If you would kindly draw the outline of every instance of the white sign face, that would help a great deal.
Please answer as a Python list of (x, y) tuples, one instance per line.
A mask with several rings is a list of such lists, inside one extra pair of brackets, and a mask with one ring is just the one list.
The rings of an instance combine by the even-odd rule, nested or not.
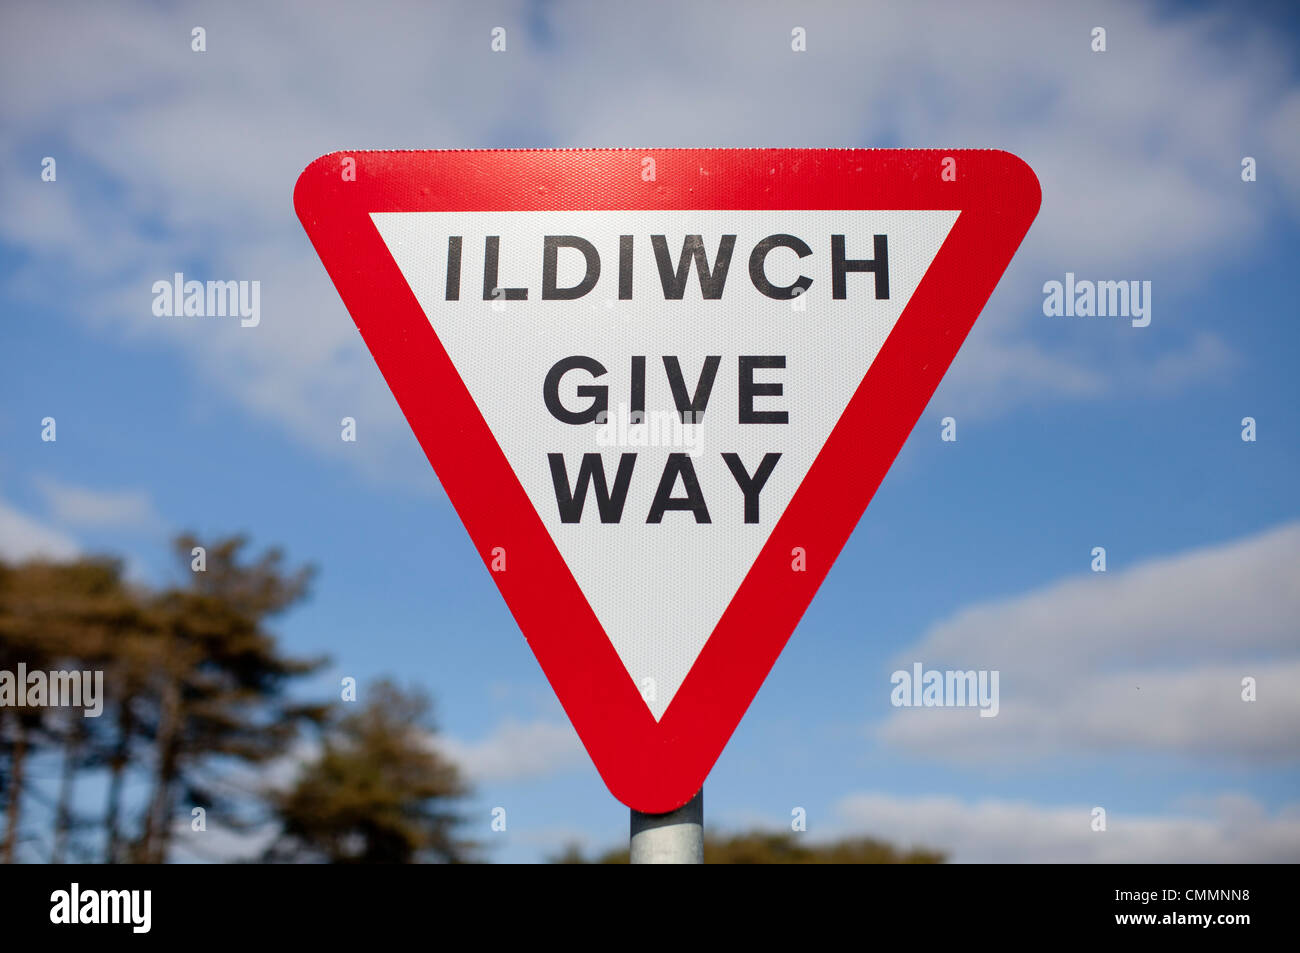
[(958, 218), (958, 211), (699, 211), (376, 212), (370, 217), (655, 720), (661, 718)]

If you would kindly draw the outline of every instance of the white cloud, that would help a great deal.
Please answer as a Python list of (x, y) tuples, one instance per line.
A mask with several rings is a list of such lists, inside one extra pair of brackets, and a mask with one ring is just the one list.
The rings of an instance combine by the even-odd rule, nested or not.
[(575, 848), (589, 860), (598, 857), (610, 848), (612, 839), (593, 834), (591, 830), (582, 830), (572, 826), (557, 825), (534, 828), (509, 829), (509, 842), (499, 845), (492, 840), (487, 843), (488, 848), (506, 847), (508, 843), (514, 843), (531, 849), (541, 863), (562, 855), (570, 848)]
[(1135, 374), (1141, 373), (1154, 392), (1161, 393), (1173, 392), (1196, 382), (1211, 379), (1235, 368), (1240, 364), (1240, 358), (1221, 338), (1209, 332), (1200, 331), (1195, 334), (1185, 348), (1167, 350), (1140, 370), (1134, 369)]
[[(427, 471), (399, 412), (291, 211), (290, 193), (298, 172), (315, 156), (342, 147), (467, 147), (497, 145), (844, 145), (993, 146), (1018, 152), (1036, 169), (1045, 190), (1041, 216), (953, 370), (945, 395), (989, 414), (1042, 398), (1092, 399), (1148, 384), (1137, 342), (1157, 341), (1159, 378), (1172, 388), (1225, 373), (1232, 353), (1218, 336), (1179, 331), (1172, 310), (1234, 255), (1247, 255), (1274, 215), (1293, 216), (1300, 197), (1300, 103), (1290, 52), (1266, 24), (1234, 13), (1170, 13), (1119, 1), (1091, 7), (1086, 21), (1064, 5), (800, 5), (796, 19), (809, 30), (808, 53), (790, 52), (791, 11), (784, 5), (657, 4), (454, 5), (433, 11), (417, 3), (267, 5), (252, 24), (229, 9), (29, 5), (9, 8), (0, 42), (0, 159), (0, 237), (33, 255), (12, 286), (44, 295), (53, 275), (78, 274), (68, 292), (88, 320), (168, 341), (235, 405), (274, 422), (319, 453), (342, 455), (370, 471), (428, 485)], [(1048, 325), (1037, 311), (1042, 281), (1065, 272), (1157, 280), (1151, 329)], [(201, 276), (263, 281), (263, 323), (256, 329), (153, 318), (147, 288), (158, 278), (197, 267)], [(61, 161), (58, 184), (40, 183), (32, 157), (52, 153)], [(1261, 181), (1245, 188), (1238, 178), (1238, 158), (1248, 152), (1260, 160)], [(1108, 23), (1111, 50), (1093, 55), (1087, 41), (1094, 21)], [(338, 441), (337, 420), (347, 414), (362, 423), (357, 446)], [(189, 51), (189, 28), (200, 21), (208, 29), (208, 53)], [(488, 51), (489, 30), (500, 23), (510, 30), (506, 54)]]
[[(522, 722), (510, 719), (500, 723), (489, 736), (475, 741), (468, 741), (445, 734), (422, 733), (422, 743), (456, 764), (470, 783), (529, 780), (560, 773), (578, 765), (590, 763), (576, 733), (569, 724), (545, 721)], [(246, 785), (276, 791), (287, 790), (295, 783), (302, 768), (320, 758), (321, 746), (315, 739), (298, 739), (286, 754), (252, 770), (235, 769), (237, 779), (243, 778)]]
[(492, 735), (480, 741), (468, 742), (440, 735), (434, 740), (439, 749), (461, 767), (469, 780), (477, 782), (514, 781), (537, 778), (561, 772), (587, 761), (586, 753), (571, 725), (536, 721), (527, 723), (507, 720), (497, 728)]
[(173, 823), (172, 840), (173, 862), (190, 863), (236, 863), (257, 861), (278, 837), (280, 829), (273, 823), (264, 823), (250, 829), (242, 829), (223, 825), (219, 818), (209, 815), (205, 818), (206, 830), (196, 832), (191, 828), (192, 818), (187, 817), (178, 819)]
[(21, 561), (34, 558), (59, 560), (75, 558), (81, 549), (75, 539), (26, 515), (0, 500), (0, 558), (12, 561)]
[[(970, 709), (895, 709), (878, 728), (880, 739), (910, 751), (961, 761), (1032, 758), (1073, 751), (1106, 752), (1129, 749), (1271, 761), (1300, 759), (1300, 650), (1294, 621), (1300, 617), (1300, 523), (1292, 523), (1244, 539), (1143, 563), (1133, 568), (1073, 577), (1019, 597), (973, 606), (931, 627), (916, 645), (895, 657), (899, 668), (920, 660), (926, 668), (999, 670), (1001, 703), (999, 716), (985, 719)], [(1258, 701), (1242, 701), (1242, 678), (1257, 679)]]
[(1271, 814), (1250, 797), (1232, 796), (1215, 799), (1202, 813), (1128, 814), (1117, 808), (1106, 811), (1106, 831), (1091, 830), (1093, 807), (1091, 803), (1054, 807), (1004, 800), (965, 801), (950, 797), (904, 797), (875, 793), (860, 793), (844, 798), (835, 809), (845, 828), (901, 845), (925, 846), (946, 851), (953, 862), (990, 863), (1294, 863), (1300, 861), (1300, 803), (1293, 803)]
[[(1069, 328), (1062, 341), (1054, 346), (1008, 333), (1004, 327), (980, 321), (967, 340), (951, 374), (936, 393), (932, 406), (959, 408), (965, 417), (989, 418), (1048, 395), (1060, 399), (1083, 400), (1123, 396), (1139, 399), (1167, 396), (1194, 384), (1221, 380), (1242, 364), (1241, 356), (1218, 335), (1204, 330), (1193, 332), (1188, 340), (1174, 342), (1157, 350), (1154, 356), (1123, 352), (1103, 343), (1096, 334)], [(1112, 353), (1105, 361), (1094, 350), (1106, 346)]]
[(146, 531), (154, 530), (162, 525), (161, 519), (154, 510), (149, 493), (137, 490), (98, 490), (73, 485), (49, 478), (37, 479), (36, 484), (55, 520), (62, 524), (83, 528), (125, 528)]

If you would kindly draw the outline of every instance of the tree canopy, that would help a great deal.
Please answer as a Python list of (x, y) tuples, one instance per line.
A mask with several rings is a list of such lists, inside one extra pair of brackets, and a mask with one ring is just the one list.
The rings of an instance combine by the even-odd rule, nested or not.
[(284, 832), (268, 852), (268, 860), (311, 860), (335, 863), (407, 863), (429, 861), (462, 862), (473, 858), (473, 846), (460, 840), (454, 831), (460, 819), (446, 806), (467, 792), (456, 767), (431, 745), (434, 729), (429, 698), (420, 690), (403, 690), (387, 679), (369, 688), (366, 706), (338, 717), (325, 731), (321, 754), (303, 769), (295, 784), (273, 801)]

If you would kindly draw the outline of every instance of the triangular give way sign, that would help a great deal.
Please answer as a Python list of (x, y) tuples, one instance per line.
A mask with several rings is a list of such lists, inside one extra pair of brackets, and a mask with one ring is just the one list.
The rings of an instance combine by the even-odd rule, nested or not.
[(674, 810), (695, 795), (845, 543), (1022, 240), (1039, 208), (1040, 188), (1028, 165), (1006, 152), (980, 150), (596, 149), (592, 150), (366, 151), (325, 155), (302, 172), (295, 190), (296, 211), (382, 373), (604, 781), (624, 804), (649, 814)]

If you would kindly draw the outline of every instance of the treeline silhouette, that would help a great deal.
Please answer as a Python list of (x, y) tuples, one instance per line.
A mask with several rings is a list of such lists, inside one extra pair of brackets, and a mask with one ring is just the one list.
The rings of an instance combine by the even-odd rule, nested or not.
[[(851, 838), (830, 842), (809, 842), (803, 835), (792, 832), (751, 831), (728, 836), (704, 835), (704, 863), (709, 864), (932, 864), (945, 862), (945, 855), (940, 852), (921, 848), (902, 850), (872, 838)], [(629, 848), (613, 849), (591, 858), (585, 857), (578, 845), (571, 845), (550, 862), (562, 864), (629, 864)]]
[[(290, 657), (281, 650), (267, 623), (305, 598), (314, 574), (310, 567), (287, 568), (278, 548), (250, 558), (245, 537), (228, 537), (205, 545), (188, 533), (173, 541), (183, 582), (158, 589), (125, 580), (121, 561), (109, 557), (0, 565), (0, 672), (96, 671), (103, 672), (103, 713), (88, 719), (81, 708), (9, 703), (0, 708), (0, 861), (162, 863), (171, 858), (177, 832), (218, 823), (229, 831), (275, 831), (261, 858), (268, 861), (399, 862), (470, 859), (472, 849), (455, 835), (456, 817), (446, 806), (467, 791), (453, 766), (425, 743), (432, 731), (427, 697), (383, 681), (363, 692), (364, 705), (292, 700), (289, 686), (326, 665), (326, 659)], [(248, 783), (248, 767), (266, 766), (279, 758), (298, 768), (287, 789)], [(95, 811), (79, 807), (78, 783), (90, 774), (102, 799)], [(185, 846), (202, 851), (191, 836)]]

